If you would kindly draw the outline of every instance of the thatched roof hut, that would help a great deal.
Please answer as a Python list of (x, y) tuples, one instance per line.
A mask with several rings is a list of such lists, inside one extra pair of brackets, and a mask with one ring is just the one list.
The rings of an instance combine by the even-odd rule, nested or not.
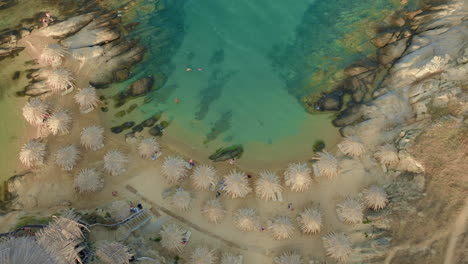
[(70, 115), (67, 110), (62, 110), (55, 112), (46, 120), (46, 124), (50, 132), (54, 135), (59, 135), (57, 134), (64, 135), (69, 134), (71, 126), (72, 119)]
[(126, 218), (130, 215), (131, 211), (130, 210), (130, 204), (126, 201), (122, 200), (118, 200), (112, 202), (109, 207), (109, 213), (114, 220), (116, 221), (120, 221)]
[(365, 202), (368, 208), (370, 208), (374, 210), (379, 210), (385, 208), (388, 202), (388, 198), (387, 194), (384, 189), (378, 186), (374, 185), (373, 185), (363, 191), (364, 197)]
[(230, 253), (223, 253), (221, 259), (221, 264), (243, 264), (243, 256), (241, 255), (237, 255)]
[(90, 192), (96, 192), (102, 190), (102, 189), (104, 185), (104, 179), (102, 178), (100, 173), (94, 168), (86, 168), (81, 170), (75, 178), (74, 181), (75, 188), (81, 193)]
[(247, 232), (258, 230), (260, 227), (260, 223), (259, 218), (256, 213), (255, 209), (251, 208), (241, 208), (234, 213), (234, 223), (236, 227), (237, 228), (242, 231)]
[(323, 176), (329, 178), (327, 179), (332, 179), (336, 177), (338, 174), (338, 161), (336, 157), (329, 153), (325, 151), (324, 152), (320, 152), (318, 153), (319, 157), (315, 159), (317, 159), (317, 160), (313, 165), (316, 176)]
[(168, 202), (175, 208), (182, 211), (184, 211), (189, 210), (192, 199), (191, 193), (182, 188), (177, 188), (174, 193), (167, 198)]
[(275, 173), (267, 171), (260, 172), (260, 177), (255, 183), (255, 191), (258, 197), (263, 200), (270, 201), (274, 201), (281, 200), (283, 187), (281, 185), (279, 177)]
[(0, 263), (11, 264), (26, 264), (30, 263), (39, 264), (60, 264), (54, 260), (56, 259), (50, 256), (45, 250), (34, 238), (30, 237), (15, 237), (0, 243)]
[(103, 144), (104, 138), (104, 128), (96, 126), (91, 126), (84, 128), (81, 132), (80, 142), (82, 146), (89, 150), (97, 151), (98, 150), (104, 147), (104, 142)]
[(39, 61), (43, 64), (49, 66), (56, 67), (61, 65), (65, 56), (68, 53), (66, 49), (61, 46), (61, 45), (53, 43), (54, 44), (49, 44), (43, 48), (42, 52), (41, 53)]
[(65, 171), (69, 171), (73, 169), (77, 162), (80, 157), (80, 153), (75, 145), (67, 145), (67, 146), (60, 148), (55, 154), (55, 163)]
[(50, 105), (47, 103), (36, 97), (34, 97), (29, 100), (22, 109), (22, 111), (23, 115), (27, 122), (31, 124), (31, 125), (38, 126), (43, 124), (44, 120), (48, 114), (50, 109)]
[(194, 168), (194, 171), (191, 177), (192, 181), (192, 186), (197, 190), (206, 190), (210, 188), (212, 186), (216, 186), (218, 178), (216, 169), (214, 167), (207, 165), (199, 165)]
[(145, 159), (151, 159), (156, 153), (160, 151), (160, 146), (156, 139), (153, 137), (149, 137), (142, 140), (141, 141), (138, 146), (138, 151), (141, 157)]
[(31, 168), (37, 166), (42, 165), (44, 161), (46, 153), (46, 144), (37, 140), (33, 139), (32, 139), (22, 146), (19, 155), (20, 160), (23, 164), (29, 168)]
[(165, 161), (163, 162), (162, 169), (162, 173), (164, 177), (165, 177), (169, 184), (174, 184), (178, 182), (184, 177), (186, 176), (187, 172), (187, 167), (188, 163), (182, 158), (178, 156), (168, 156), (170, 157), (166, 157)]
[(291, 238), (295, 231), (295, 228), (292, 222), (288, 216), (276, 216), (271, 222), (268, 227), (272, 232), (273, 236), (276, 240), (282, 240)]
[(52, 91), (55, 92), (63, 91), (62, 95), (65, 95), (71, 92), (74, 88), (74, 84), (75, 80), (73, 76), (72, 72), (64, 68), (55, 68), (50, 71), (47, 77), (46, 82)]
[(162, 247), (166, 249), (175, 252), (173, 251), (181, 252), (183, 247), (182, 241), (187, 231), (182, 229), (183, 228), (176, 224), (171, 223), (173, 224), (164, 225), (159, 233), (161, 237), (161, 243)]
[(377, 149), (374, 155), (375, 158), (382, 164), (386, 166), (398, 164), (399, 160), (399, 158), (397, 150), (393, 145), (387, 144), (386, 145), (380, 146)]
[(58, 217), (54, 217), (52, 222), (46, 227), (40, 230), (36, 235), (38, 243), (42, 246), (49, 255), (54, 258), (57, 263), (64, 264), (77, 262), (82, 264), (82, 261), (79, 253), (85, 248), (81, 245), (84, 240), (83, 230), (87, 228), (78, 222), (80, 220), (71, 210), (63, 215)]
[(363, 209), (361, 203), (357, 200), (353, 198), (347, 197), (343, 203), (337, 205), (337, 209), (336, 209), (339, 219), (346, 223), (355, 224), (362, 223), (363, 219)]
[(298, 218), (298, 221), (301, 229), (304, 234), (316, 234), (320, 232), (322, 225), (322, 216), (320, 210), (317, 208), (305, 208), (303, 212), (301, 212)]
[(114, 150), (106, 153), (104, 157), (104, 168), (107, 172), (113, 176), (116, 176), (121, 174), (125, 172), (128, 161), (127, 157), (121, 152), (116, 150)]
[(132, 256), (128, 247), (123, 244), (116, 242), (103, 241), (97, 248), (96, 253), (97, 257), (105, 264), (129, 264), (129, 261)]
[(209, 250), (208, 248), (202, 247), (198, 247), (191, 253), (189, 263), (192, 264), (212, 264), (216, 263), (217, 259), (216, 254), (216, 250)]
[(337, 261), (343, 263), (347, 262), (351, 258), (352, 250), (351, 243), (348, 237), (343, 233), (331, 233), (322, 238), (322, 240), (328, 256)]
[(302, 258), (301, 255), (298, 254), (294, 252), (283, 252), (283, 253), (274, 259), (274, 264), (302, 264), (304, 263)]
[(201, 209), (202, 214), (211, 222), (216, 224), (222, 221), (226, 215), (226, 211), (224, 207), (219, 199), (212, 199), (205, 202)]
[(285, 184), (290, 187), (292, 191), (301, 192), (306, 190), (311, 186), (312, 180), (310, 175), (311, 171), (307, 164), (303, 163), (293, 163), (289, 165), (284, 174), (285, 180)]
[(95, 88), (91, 86), (79, 90), (79, 92), (75, 94), (74, 98), (76, 102), (79, 106), (80, 108), (80, 112), (84, 114), (88, 113), (94, 110), (98, 105), (100, 101)]
[(249, 194), (252, 190), (249, 185), (249, 182), (247, 177), (244, 173), (233, 170), (228, 175), (224, 176), (224, 183), (225, 185), (224, 190), (229, 197), (234, 198), (243, 198)]
[(353, 157), (358, 157), (362, 156), (365, 152), (365, 148), (363, 143), (361, 139), (359, 137), (355, 136), (347, 136), (337, 145), (340, 151), (344, 154)]

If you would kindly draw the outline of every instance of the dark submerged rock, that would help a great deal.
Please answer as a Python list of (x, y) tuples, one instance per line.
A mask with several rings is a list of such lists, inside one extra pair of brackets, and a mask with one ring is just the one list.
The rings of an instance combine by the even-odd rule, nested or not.
[(154, 83), (154, 79), (152, 76), (148, 76), (138, 80), (134, 82), (130, 85), (128, 90), (129, 96), (139, 96), (144, 95), (151, 91), (152, 88)]
[(342, 98), (344, 94), (343, 92), (338, 90), (339, 91), (334, 91), (328, 94), (324, 94), (318, 101), (316, 106), (317, 110), (326, 111), (336, 111), (341, 109), (342, 105)]
[(111, 130), (112, 133), (117, 134), (121, 133), (123, 130), (124, 129), (120, 126), (115, 126), (117, 127), (112, 127)]
[(209, 159), (215, 161), (215, 162), (228, 160), (231, 159), (239, 159), (242, 155), (244, 150), (243, 149), (242, 145), (235, 145), (225, 148), (221, 148), (215, 151), (215, 153), (210, 156), (209, 155)]
[(139, 125), (137, 125), (132, 128), (132, 132), (139, 132), (143, 131), (144, 127), (143, 129), (143, 126)]
[(128, 121), (126, 122), (121, 125), (123, 129), (128, 129), (134, 126), (135, 126), (135, 122), (133, 121)]

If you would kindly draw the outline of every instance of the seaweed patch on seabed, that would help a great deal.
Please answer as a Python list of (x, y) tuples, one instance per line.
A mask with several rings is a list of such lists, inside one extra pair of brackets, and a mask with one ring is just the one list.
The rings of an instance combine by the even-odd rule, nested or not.
[(221, 96), (222, 89), (226, 84), (232, 77), (237, 73), (233, 71), (223, 74), (220, 69), (215, 69), (212, 73), (210, 77), (208, 85), (205, 89), (201, 90), (199, 94), (201, 98), (199, 105), (199, 110), (195, 114), (195, 119), (200, 120), (204, 119), (209, 110), (210, 105), (217, 99)]
[(206, 136), (206, 140), (202, 144), (206, 144), (214, 140), (219, 136), (226, 131), (231, 127), (232, 117), (232, 111), (228, 111), (224, 113), (220, 116), (220, 117), (214, 124), (211, 129), (211, 130)]

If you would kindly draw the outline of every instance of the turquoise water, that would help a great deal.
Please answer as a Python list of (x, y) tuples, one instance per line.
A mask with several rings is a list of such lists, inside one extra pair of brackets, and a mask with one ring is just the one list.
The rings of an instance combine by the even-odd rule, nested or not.
[[(318, 139), (330, 139), (337, 134), (328, 117), (308, 114), (301, 103), (302, 97), (325, 87), (332, 86), (339, 78), (342, 69), (352, 61), (375, 52), (369, 42), (371, 35), (370, 22), (379, 21), (389, 10), (396, 9), (395, 1), (379, 0), (346, 1), (342, 0), (321, 1), (307, 0), (283, 1), (273, 0), (241, 0), (235, 1), (201, 0), (173, 1), (166, 2), (162, 9), (151, 1), (142, 1), (142, 9), (136, 19), (144, 23), (133, 34), (149, 46), (149, 55), (135, 77), (150, 74), (157, 76), (156, 86), (158, 90), (150, 96), (152, 100), (138, 109), (147, 116), (163, 111), (163, 118), (172, 121), (167, 133), (183, 142), (210, 150), (233, 144), (243, 144), (248, 152), (249, 146), (263, 151), (265, 156), (276, 155), (269, 152), (274, 144), (281, 144), (292, 149), (310, 149), (313, 142)], [(276, 148), (275, 152), (285, 152)]]

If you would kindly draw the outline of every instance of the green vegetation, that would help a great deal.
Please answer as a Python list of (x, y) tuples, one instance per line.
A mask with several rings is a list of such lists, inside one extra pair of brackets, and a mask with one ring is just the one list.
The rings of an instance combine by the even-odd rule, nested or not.
[(17, 229), (26, 225), (33, 225), (48, 224), (52, 219), (52, 217), (46, 217), (28, 216), (23, 216), (25, 217), (21, 217), (14, 227), (13, 227), (11, 231), (13, 231)]
[(325, 142), (322, 140), (319, 140), (315, 141), (315, 142), (313, 146), (313, 150), (314, 152), (318, 152), (322, 151), (325, 147)]

